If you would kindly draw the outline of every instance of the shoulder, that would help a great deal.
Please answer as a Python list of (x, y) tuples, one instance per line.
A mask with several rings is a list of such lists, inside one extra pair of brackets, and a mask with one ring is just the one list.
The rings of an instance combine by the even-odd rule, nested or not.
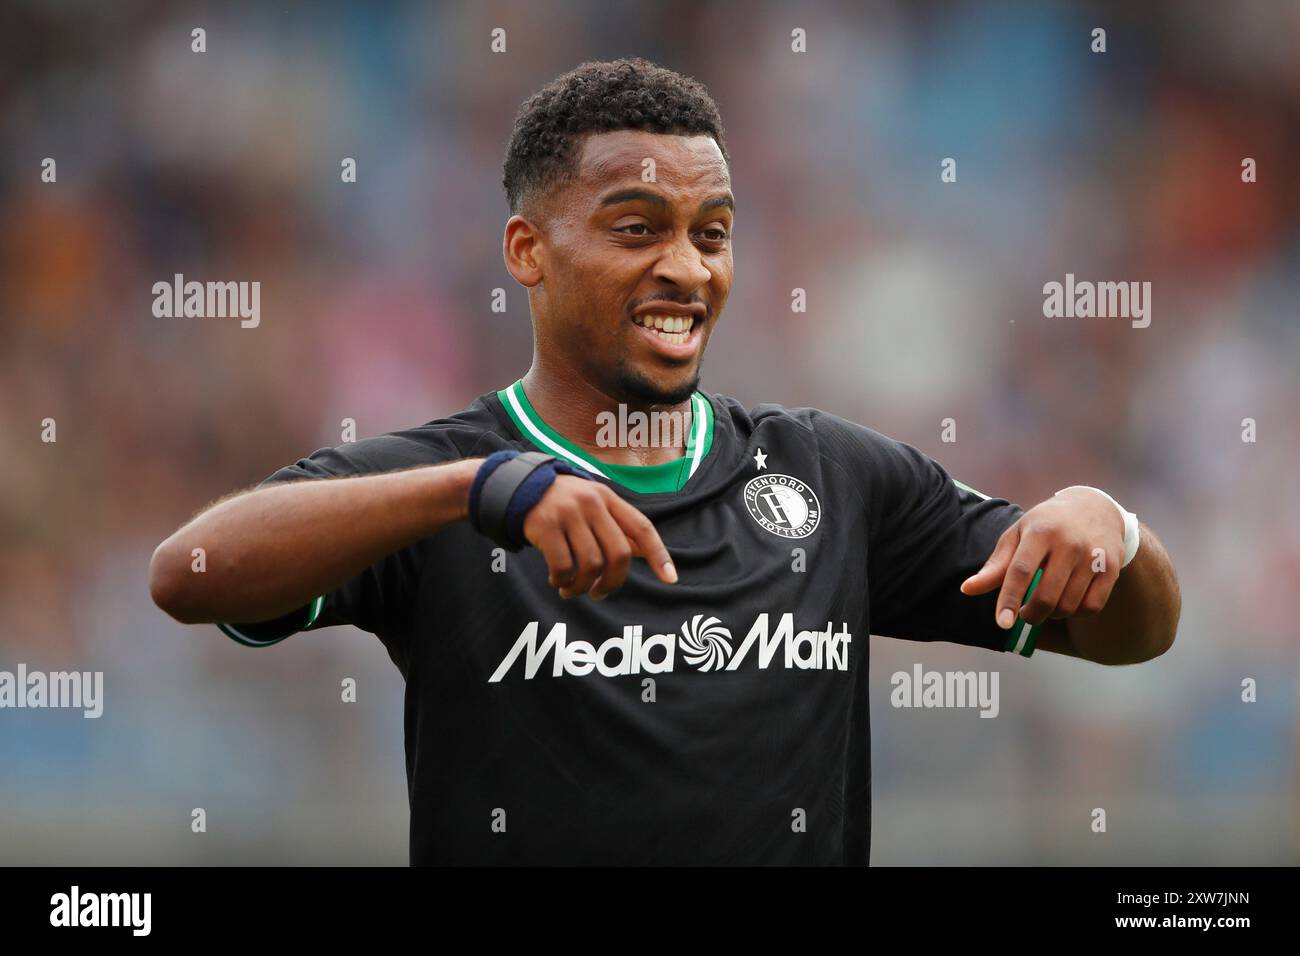
[(292, 465), (280, 469), (263, 483), (318, 477), (341, 477), (384, 472), (440, 463), (473, 456), (486, 435), (499, 434), (499, 421), (481, 395), (471, 406), (453, 415), (433, 420), (420, 425), (362, 438), (333, 447), (321, 448)]
[(761, 428), (801, 435), (817, 447), (818, 452), (844, 466), (857, 469), (873, 463), (888, 465), (915, 463), (920, 451), (869, 427), (816, 407), (804, 406), (786, 406), (775, 403), (761, 403), (748, 408), (737, 399), (721, 394), (711, 396), (719, 410), (725, 410), (740, 433), (747, 435)]

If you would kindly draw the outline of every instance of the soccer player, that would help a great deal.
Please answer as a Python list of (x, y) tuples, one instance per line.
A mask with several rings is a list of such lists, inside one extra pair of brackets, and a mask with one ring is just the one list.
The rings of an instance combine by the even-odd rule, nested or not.
[[(1154, 534), (1101, 491), (1075, 485), (1028, 510), (967, 488), (916, 448), (817, 408), (753, 407), (699, 389), (701, 360), (730, 294), (735, 203), (719, 111), (700, 83), (640, 59), (585, 64), (555, 80), (522, 105), (505, 158), (504, 183), (511, 213), (502, 243), (507, 269), (528, 292), (536, 348), (530, 370), (452, 416), (314, 453), (203, 512), (158, 546), (150, 567), (153, 600), (182, 623), (216, 622), (239, 643), (267, 647), (294, 633), (347, 623), (377, 634), (406, 680), (405, 738), (412, 864), (867, 864), (871, 845), (867, 635), (948, 641), (1025, 655), (1041, 648), (1108, 664), (1148, 661), (1172, 645), (1181, 606), (1173, 568)], [(207, 550), (206, 573), (189, 570), (194, 547)]]

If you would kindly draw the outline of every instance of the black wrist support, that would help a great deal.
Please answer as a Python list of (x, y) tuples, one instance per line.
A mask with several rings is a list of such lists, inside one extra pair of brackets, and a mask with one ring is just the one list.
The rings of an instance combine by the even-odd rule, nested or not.
[(535, 451), (521, 453), (510, 449), (492, 454), (480, 466), (470, 490), (468, 508), (471, 525), (509, 551), (518, 552), (528, 543), (523, 534), (524, 519), (560, 473), (590, 478), (585, 472), (574, 468), (556, 457)]

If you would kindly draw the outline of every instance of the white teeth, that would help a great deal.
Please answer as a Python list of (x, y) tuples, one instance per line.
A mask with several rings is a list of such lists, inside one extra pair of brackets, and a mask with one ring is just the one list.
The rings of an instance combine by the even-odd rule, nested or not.
[(635, 317), (634, 321), (648, 328), (652, 328), (667, 333), (679, 334), (689, 332), (694, 325), (694, 316), (674, 316), (658, 314), (656, 315), (644, 315)]
[(666, 341), (676, 344), (683, 344), (688, 341), (695, 320), (693, 316), (674, 316), (659, 314), (657, 315), (643, 315), (634, 317), (635, 322), (655, 331), (657, 335)]

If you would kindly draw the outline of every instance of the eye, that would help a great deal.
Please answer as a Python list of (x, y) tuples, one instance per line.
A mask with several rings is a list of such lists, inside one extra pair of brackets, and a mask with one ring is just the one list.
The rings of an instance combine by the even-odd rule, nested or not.
[(722, 242), (729, 238), (728, 233), (722, 228), (715, 227), (704, 230), (701, 234), (709, 241), (714, 242)]
[[(637, 237), (641, 237), (649, 235), (649, 230), (647, 225), (643, 223), (633, 223), (617, 228), (614, 231), (623, 233)], [(631, 232), (628, 230), (643, 230), (640, 232)]]

